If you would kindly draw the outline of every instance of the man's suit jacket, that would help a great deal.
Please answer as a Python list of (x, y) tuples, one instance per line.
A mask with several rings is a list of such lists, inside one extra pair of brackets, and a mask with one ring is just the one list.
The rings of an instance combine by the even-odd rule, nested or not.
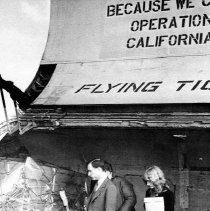
[(116, 176), (112, 178), (112, 181), (117, 188), (120, 194), (120, 196), (119, 203), (121, 204), (119, 210), (117, 211), (135, 211), (135, 209), (134, 207), (136, 203), (136, 196), (133, 187), (133, 185), (125, 179), (121, 177), (117, 176)]
[(118, 201), (119, 197), (119, 193), (116, 187), (112, 182), (112, 181), (107, 178), (101, 185), (97, 191), (95, 191), (93, 190), (87, 200), (87, 211), (117, 211), (120, 205)]

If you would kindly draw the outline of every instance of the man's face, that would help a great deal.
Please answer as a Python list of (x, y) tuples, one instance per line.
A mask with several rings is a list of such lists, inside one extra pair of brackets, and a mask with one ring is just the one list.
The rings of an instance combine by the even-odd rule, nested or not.
[(101, 176), (102, 172), (102, 169), (98, 167), (99, 168), (94, 168), (91, 163), (89, 164), (88, 164), (87, 168), (88, 172), (88, 176), (91, 177), (92, 180), (99, 180)]
[(112, 179), (113, 175), (112, 176), (112, 172), (108, 171), (106, 171), (107, 177), (110, 179)]

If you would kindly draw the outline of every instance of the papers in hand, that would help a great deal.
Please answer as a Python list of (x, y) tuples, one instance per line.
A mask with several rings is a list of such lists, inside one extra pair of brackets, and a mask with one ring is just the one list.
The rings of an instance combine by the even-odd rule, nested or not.
[(144, 198), (145, 208), (146, 211), (164, 211), (164, 201), (163, 197), (147, 197), (149, 198)]
[(63, 204), (64, 206), (68, 206), (68, 199), (67, 198), (64, 190), (60, 191), (59, 192), (60, 196), (63, 202)]

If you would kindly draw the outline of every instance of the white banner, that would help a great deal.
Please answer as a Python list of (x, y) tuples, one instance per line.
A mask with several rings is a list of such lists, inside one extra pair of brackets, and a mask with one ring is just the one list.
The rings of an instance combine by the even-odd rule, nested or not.
[(51, 63), (99, 61), (110, 60), (119, 60), (131, 58), (151, 58), (175, 56), (200, 55), (210, 54), (210, 0), (114, 0), (79, 0), (75, 1), (71, 0), (52, 0), (50, 27), (48, 39), (42, 62), (47, 64)]
[(104, 14), (105, 18), (104, 33), (100, 58), (109, 58), (132, 57), (150, 58), (157, 57), (192, 55), (210, 54), (210, 0), (130, 0), (122, 0), (118, 1), (114, 0), (107, 0)]

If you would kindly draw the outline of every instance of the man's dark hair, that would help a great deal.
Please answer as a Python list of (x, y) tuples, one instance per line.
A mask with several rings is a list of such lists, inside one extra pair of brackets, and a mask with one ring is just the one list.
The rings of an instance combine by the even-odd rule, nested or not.
[(88, 162), (87, 165), (91, 164), (94, 168), (98, 168), (99, 167), (104, 171), (111, 171), (112, 173), (112, 168), (111, 164), (104, 160), (99, 158), (95, 159), (94, 159)]
[(106, 170), (110, 172), (113, 172), (113, 169), (111, 164), (109, 163), (108, 162), (107, 169)]

